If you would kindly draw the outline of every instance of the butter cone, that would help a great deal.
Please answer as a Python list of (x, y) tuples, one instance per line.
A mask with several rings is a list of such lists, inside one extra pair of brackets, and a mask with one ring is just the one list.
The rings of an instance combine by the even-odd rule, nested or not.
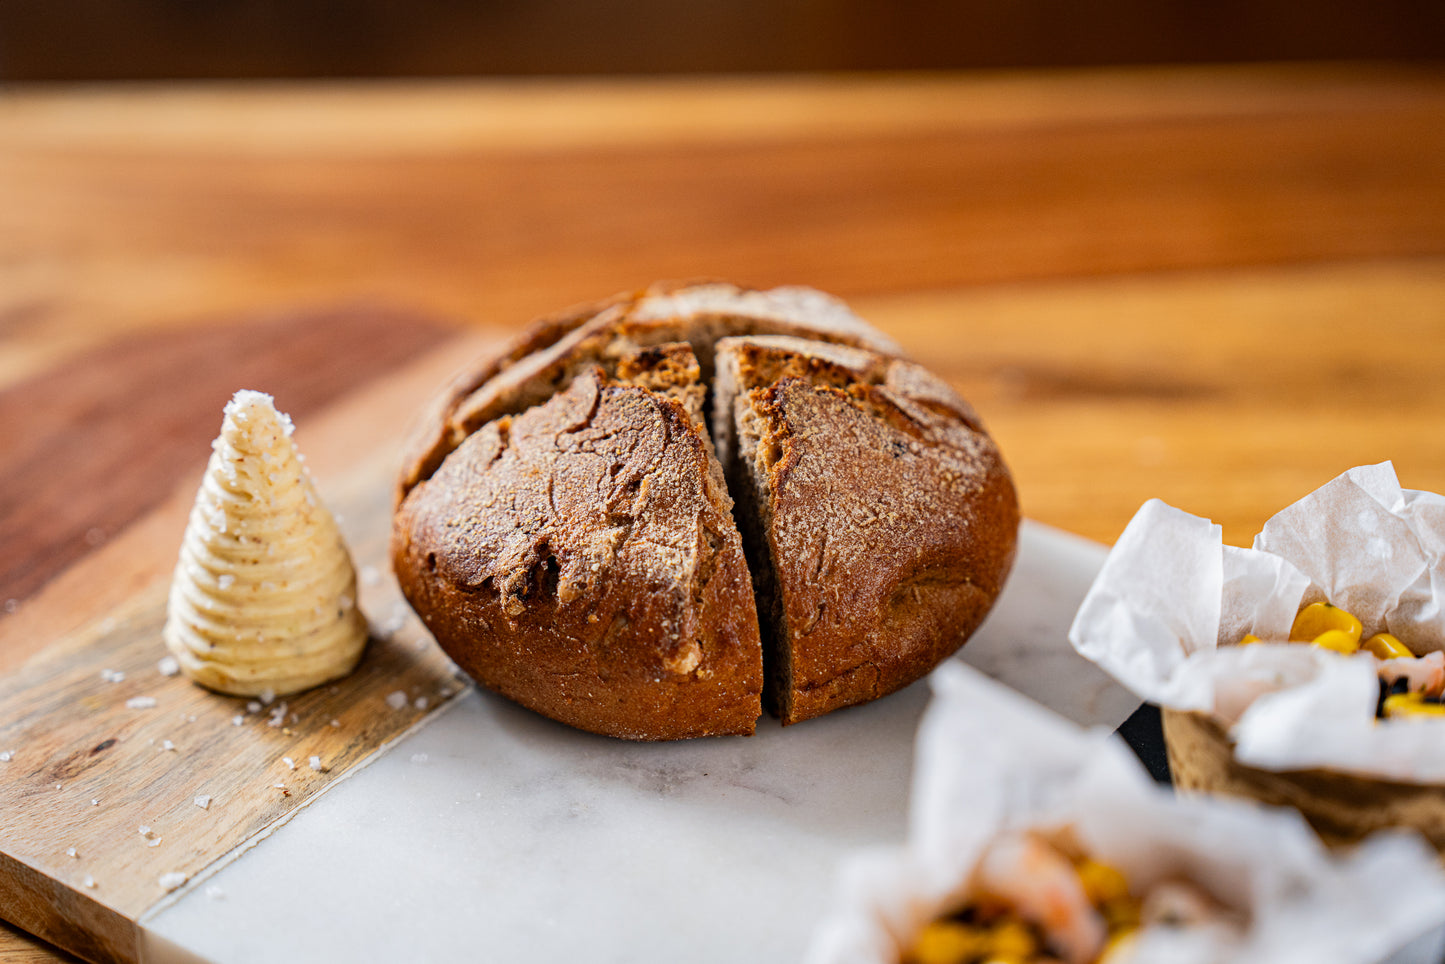
[(307, 689), (348, 674), (357, 664), (367, 640), (367, 622), (356, 605), (356, 574), (336, 522), (317, 494), (292, 440), (292, 421), (276, 410), (270, 395), (240, 390), (226, 406), (223, 423), (188, 522), (170, 592), (164, 640), (188, 677), (208, 688), (236, 696), (282, 695)]

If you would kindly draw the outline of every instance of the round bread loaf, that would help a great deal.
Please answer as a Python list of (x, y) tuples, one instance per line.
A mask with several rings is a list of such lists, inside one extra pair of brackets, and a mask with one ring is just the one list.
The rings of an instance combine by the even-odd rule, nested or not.
[(998, 450), (967, 403), (834, 299), (809, 289), (748, 290), (722, 284), (656, 287), (543, 319), (503, 352), (455, 381), (428, 410), (407, 448), (393, 530), (393, 561), (403, 592), (447, 653), (481, 684), (545, 715), (588, 731), (647, 741), (751, 732), (764, 705), (787, 724), (881, 696), (920, 678), (964, 643), (988, 612), (1012, 564), (1019, 517), (1015, 490)]

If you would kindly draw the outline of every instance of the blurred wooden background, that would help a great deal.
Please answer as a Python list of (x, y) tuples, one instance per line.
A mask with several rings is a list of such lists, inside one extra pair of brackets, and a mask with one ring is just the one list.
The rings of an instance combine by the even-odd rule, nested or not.
[(620, 0), (608, 4), (566, 0), (110, 0), (7, 0), (0, 4), (0, 81), (202, 78), (581, 74), (974, 68), (1355, 59), (1434, 60), (1445, 58), (1445, 4), (1435, 0), (1222, 0), (1213, 3), (1146, 0), (920, 0)]

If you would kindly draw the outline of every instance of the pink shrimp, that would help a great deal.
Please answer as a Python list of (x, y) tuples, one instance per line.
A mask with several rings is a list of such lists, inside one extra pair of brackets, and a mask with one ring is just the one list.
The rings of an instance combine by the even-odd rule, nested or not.
[(1022, 835), (997, 840), (985, 855), (979, 866), (979, 883), (985, 891), (1012, 904), (1020, 916), (1038, 925), (1063, 954), (1068, 964), (1086, 964), (1098, 956), (1107, 941), (1107, 927), (1101, 915), (1090, 903), (1074, 866), (1064, 855), (1036, 835)]
[(1407, 679), (1410, 691), (1423, 693), (1428, 696), (1439, 696), (1445, 689), (1445, 653), (1433, 652), (1422, 657), (1412, 658), (1403, 657), (1379, 661), (1378, 671), (1381, 678), (1390, 683), (1402, 678)]

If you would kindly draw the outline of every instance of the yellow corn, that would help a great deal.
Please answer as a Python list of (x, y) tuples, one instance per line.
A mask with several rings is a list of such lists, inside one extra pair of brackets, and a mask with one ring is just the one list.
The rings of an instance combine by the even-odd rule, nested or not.
[(912, 964), (958, 964), (975, 959), (990, 950), (990, 935), (976, 927), (950, 920), (939, 920), (929, 924), (919, 933), (910, 954), (904, 959)]
[(1381, 659), (1406, 658), (1413, 656), (1413, 652), (1397, 638), (1390, 634), (1380, 633), (1370, 637), (1362, 647)]
[(1117, 958), (1127, 960), (1133, 958), (1132, 949), (1137, 928), (1133, 928), (1111, 934), (1096, 964), (1108, 964)]
[(1249, 645), (1261, 642), (1261, 638), (1253, 634), (1246, 634), (1238, 643), (1239, 646)]
[(1331, 650), (1347, 655), (1357, 652), (1360, 648), (1358, 633), (1353, 636), (1342, 630), (1328, 630), (1315, 637), (1312, 641), (1312, 645)]
[(1026, 960), (1035, 954), (1039, 949), (1033, 934), (1025, 924), (1016, 919), (1005, 919), (989, 933), (989, 949), (990, 959), (1009, 959)]
[(1445, 716), (1445, 705), (1424, 702), (1422, 694), (1416, 693), (1409, 693), (1386, 696), (1383, 708), (1386, 717), (1419, 716)]
[(1085, 858), (1076, 865), (1076, 870), (1085, 894), (1091, 903), (1100, 908), (1107, 902), (1128, 898), (1129, 892), (1127, 880), (1119, 870), (1109, 865), (1091, 858)]
[(1314, 641), (1325, 632), (1338, 630), (1352, 636), (1354, 642), (1358, 645), (1362, 632), (1362, 624), (1354, 615), (1327, 602), (1321, 602), (1306, 606), (1298, 614), (1293, 624), (1289, 637), (1291, 641), (1306, 642)]

